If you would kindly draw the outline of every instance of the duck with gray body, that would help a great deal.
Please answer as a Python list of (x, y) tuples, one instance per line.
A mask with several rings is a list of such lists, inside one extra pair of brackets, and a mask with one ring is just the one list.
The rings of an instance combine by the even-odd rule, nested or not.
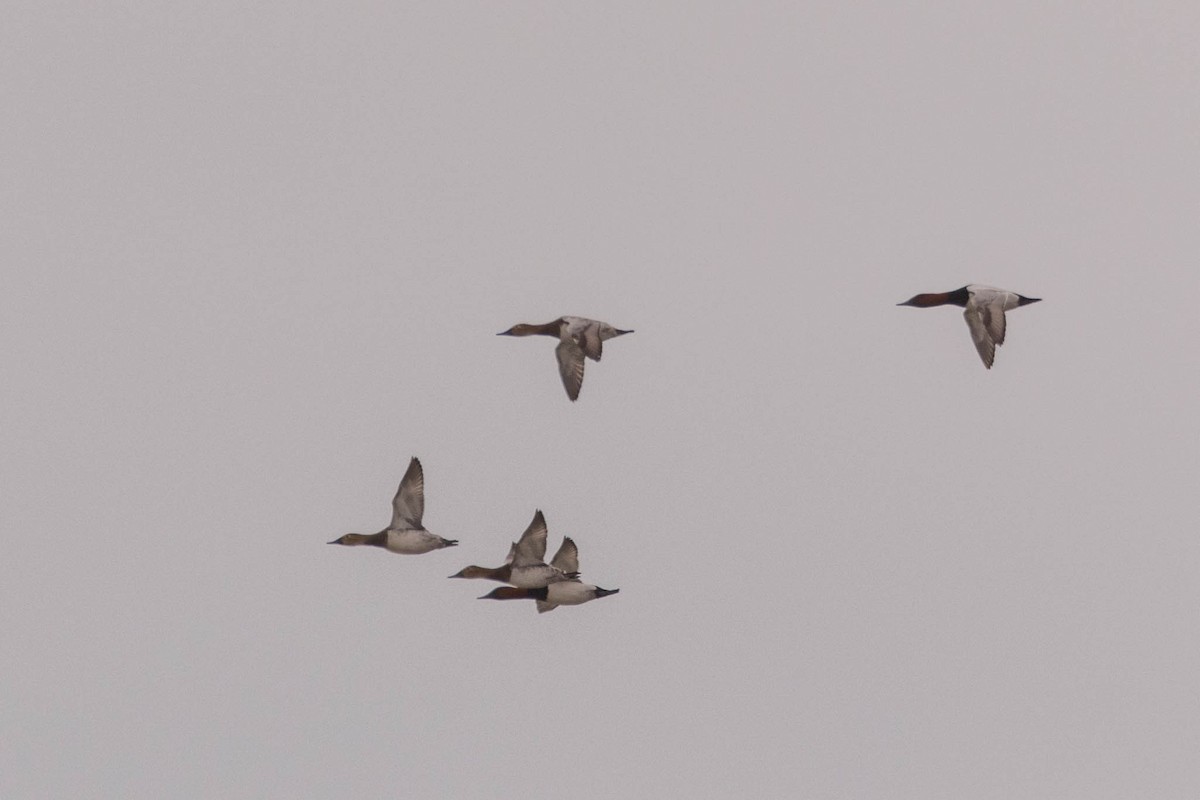
[(990, 369), (993, 365), (996, 347), (1004, 343), (1006, 331), (1006, 312), (1028, 304), (1040, 302), (1040, 298), (1031, 298), (1012, 292), (988, 286), (971, 284), (950, 292), (919, 294), (898, 305), (925, 308), (944, 305), (955, 305), (964, 308), (963, 316), (967, 323), (975, 346), (985, 368)]
[(422, 468), (418, 459), (413, 457), (393, 500), (393, 514), (391, 522), (387, 528), (375, 534), (348, 533), (329, 543), (350, 546), (363, 545), (381, 547), (389, 551), (402, 554), (423, 554), (435, 550), (457, 545), (458, 541), (444, 538), (426, 530), (422, 523), (424, 508), (424, 481)]
[(520, 323), (497, 335), (519, 336), (544, 335), (559, 339), (556, 356), (563, 385), (571, 401), (577, 400), (583, 380), (585, 357), (597, 362), (601, 360), (603, 342), (635, 331), (618, 329), (608, 323), (581, 317), (564, 316), (547, 323), (537, 324)]

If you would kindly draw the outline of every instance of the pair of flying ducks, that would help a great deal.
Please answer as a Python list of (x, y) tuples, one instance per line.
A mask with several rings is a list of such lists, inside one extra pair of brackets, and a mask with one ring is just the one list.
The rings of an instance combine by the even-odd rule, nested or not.
[[(919, 294), (899, 305), (925, 308), (943, 305), (961, 306), (975, 346), (985, 368), (990, 369), (994, 361), (996, 348), (1004, 343), (1006, 331), (1006, 312), (1041, 300), (990, 286), (971, 284), (949, 292)], [(542, 335), (557, 338), (556, 356), (563, 385), (570, 400), (577, 400), (583, 381), (585, 357), (600, 362), (603, 342), (634, 331), (618, 329), (607, 323), (582, 317), (564, 316), (544, 324), (517, 324), (498, 335), (519, 336)]]

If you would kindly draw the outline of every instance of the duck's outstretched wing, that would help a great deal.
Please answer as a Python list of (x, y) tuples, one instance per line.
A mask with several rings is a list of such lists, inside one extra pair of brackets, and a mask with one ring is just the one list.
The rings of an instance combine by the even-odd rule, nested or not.
[(524, 566), (543, 563), (546, 551), (548, 531), (542, 512), (537, 510), (530, 524), (514, 547), (512, 562), (513, 566)]
[(570, 400), (574, 402), (578, 398), (584, 375), (584, 352), (572, 337), (566, 336), (561, 339), (555, 350), (561, 378), (565, 389)]
[(994, 361), (995, 345), (978, 309), (969, 305), (963, 314), (970, 330), (973, 342), (986, 368), (990, 369)]
[(413, 457), (393, 500), (393, 514), (390, 529), (423, 529), (422, 523), (424, 508), (424, 482), (422, 466), (417, 458)]
[(550, 564), (564, 573), (579, 573), (579, 568), (578, 549), (573, 540), (569, 537), (564, 537), (563, 541)]

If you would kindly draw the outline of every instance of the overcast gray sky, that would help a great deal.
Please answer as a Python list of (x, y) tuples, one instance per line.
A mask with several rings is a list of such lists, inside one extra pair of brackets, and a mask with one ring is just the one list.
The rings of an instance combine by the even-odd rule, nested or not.
[[(3, 556), (0, 560), (0, 797), (15, 798), (667, 797), (944, 798), (1196, 798), (1200, 791), (1197, 298), (1200, 243), (1200, 6), (1192, 2), (848, 3), (82, 3), (8, 2), (0, 29), (0, 143)], [(445, 580), (465, 564), (496, 565), (539, 507), (552, 535), (578, 541), (584, 577), (621, 594), (539, 617), (529, 603), (477, 603), (492, 584)], [(425, 464), (428, 528), (463, 544), (416, 558), (326, 546), (337, 534), (380, 529), (410, 456)], [(958, 310), (895, 308), (910, 295), (988, 283), (1046, 300), (1013, 313), (993, 371), (983, 370)], [(499, 330), (567, 313), (637, 330), (607, 345), (574, 405), (563, 395), (550, 340), (496, 338)]]

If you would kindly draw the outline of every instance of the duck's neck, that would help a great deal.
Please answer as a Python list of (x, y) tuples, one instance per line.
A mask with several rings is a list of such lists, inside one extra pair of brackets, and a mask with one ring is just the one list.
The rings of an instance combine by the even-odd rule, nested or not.
[(537, 588), (522, 588), (506, 586), (494, 590), (487, 598), (491, 599), (506, 600), (525, 599), (547, 600), (549, 590), (545, 587)]
[(542, 324), (525, 324), (514, 327), (514, 333), (519, 336), (538, 335), (544, 335), (559, 338), (562, 324), (562, 319), (561, 318)]
[(954, 305), (965, 308), (969, 300), (969, 294), (966, 286), (945, 294), (945, 303)]

